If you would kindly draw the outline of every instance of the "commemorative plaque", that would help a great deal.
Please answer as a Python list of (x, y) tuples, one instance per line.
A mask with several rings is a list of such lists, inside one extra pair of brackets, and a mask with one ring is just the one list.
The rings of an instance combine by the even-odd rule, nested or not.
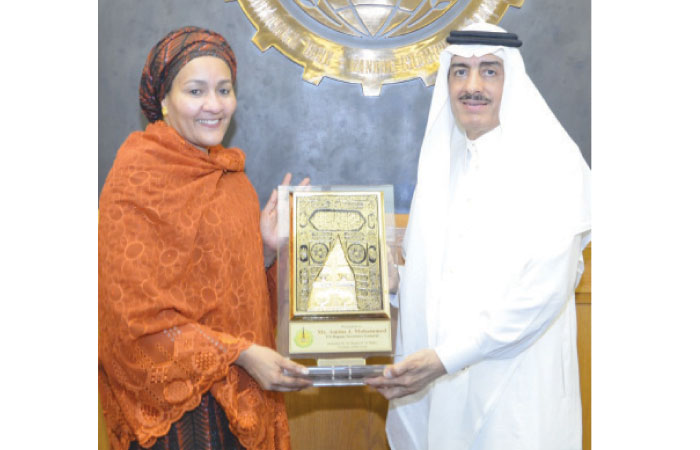
[[(278, 272), (278, 296), (280, 304), (278, 334), (278, 350), (291, 358), (315, 361), (317, 366), (309, 367), (315, 386), (349, 385), (362, 384), (362, 377), (381, 374), (383, 365), (366, 365), (367, 357), (390, 356), (393, 351), (393, 339), (387, 261), (387, 215), (393, 224), (393, 191), (389, 191), (391, 203), (390, 214), (385, 211), (386, 192), (387, 186), (382, 189), (326, 187), (309, 187), (302, 189), (280, 187), (278, 203), (278, 229), (287, 228), (288, 245), (282, 245), (280, 250)], [(288, 228), (284, 222), (283, 217), (289, 219)], [(281, 206), (283, 202), (288, 210)]]

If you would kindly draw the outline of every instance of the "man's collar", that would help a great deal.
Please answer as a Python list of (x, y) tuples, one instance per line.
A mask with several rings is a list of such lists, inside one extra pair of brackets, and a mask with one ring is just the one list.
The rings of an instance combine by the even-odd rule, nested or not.
[(502, 128), (500, 124), (499, 125), (485, 133), (476, 139), (472, 140), (465, 134), (467, 142), (467, 147), (477, 145), (481, 146), (488, 145), (495, 142), (501, 138), (502, 132)]

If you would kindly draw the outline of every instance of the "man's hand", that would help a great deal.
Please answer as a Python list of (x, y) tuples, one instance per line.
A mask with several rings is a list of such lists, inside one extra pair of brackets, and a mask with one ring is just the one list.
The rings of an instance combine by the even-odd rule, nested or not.
[(308, 370), (303, 366), (295, 363), (289, 360), (270, 348), (254, 344), (247, 349), (241, 352), (235, 363), (246, 370), (258, 383), (264, 390), (283, 391), (297, 391), (312, 385), (311, 379), (307, 378)]
[[(267, 266), (276, 256), (279, 245), (278, 230), (277, 203), (277, 189), (273, 189), (269, 199), (261, 213), (260, 222), (260, 226), (264, 247), (265, 260)], [(287, 173), (283, 179), (281, 185), (289, 185), (292, 177), (291, 173)], [(299, 186), (306, 186), (311, 182), (308, 177), (303, 179)]]
[(446, 374), (446, 370), (434, 350), (431, 349), (421, 350), (410, 355), (404, 360), (398, 363), (385, 368), (383, 376), (365, 379), (366, 384), (373, 387), (382, 394), (385, 398), (390, 399), (399, 398), (417, 392), (421, 390), (434, 380), (443, 375)]

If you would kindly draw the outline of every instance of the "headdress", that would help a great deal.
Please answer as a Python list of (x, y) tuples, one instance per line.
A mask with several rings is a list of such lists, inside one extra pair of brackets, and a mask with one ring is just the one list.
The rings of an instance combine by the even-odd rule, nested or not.
[(522, 43), (516, 34), (496, 31), (462, 31), (457, 30), (451, 31), (446, 40), (449, 44), (465, 45), (472, 44), (494, 45), (512, 47), (520, 47)]

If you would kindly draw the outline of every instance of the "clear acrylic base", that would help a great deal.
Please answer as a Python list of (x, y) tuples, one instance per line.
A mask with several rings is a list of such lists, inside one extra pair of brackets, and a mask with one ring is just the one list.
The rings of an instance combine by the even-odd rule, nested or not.
[(313, 386), (318, 387), (353, 386), (359, 386), (364, 385), (364, 378), (380, 376), (384, 372), (385, 365), (379, 365), (349, 366), (323, 366), (307, 367), (309, 371), (309, 376), (313, 381)]

